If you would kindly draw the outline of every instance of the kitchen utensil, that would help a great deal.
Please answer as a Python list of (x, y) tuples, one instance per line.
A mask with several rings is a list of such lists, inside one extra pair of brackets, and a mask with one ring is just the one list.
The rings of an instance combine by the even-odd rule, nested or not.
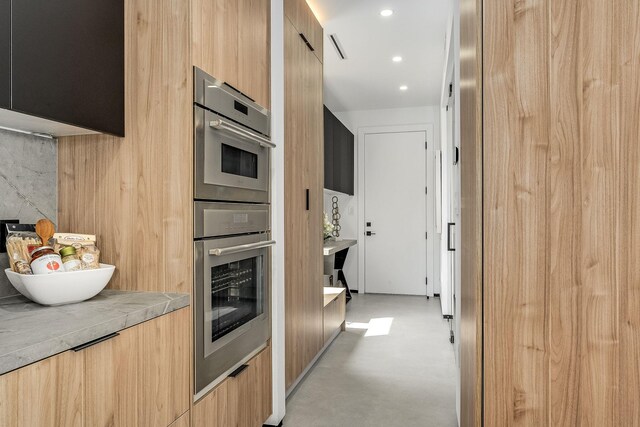
[(46, 219), (40, 219), (36, 224), (35, 231), (36, 229), (36, 234), (40, 237), (42, 241), (42, 245), (48, 245), (49, 240), (52, 238), (55, 233), (55, 226), (50, 220)]

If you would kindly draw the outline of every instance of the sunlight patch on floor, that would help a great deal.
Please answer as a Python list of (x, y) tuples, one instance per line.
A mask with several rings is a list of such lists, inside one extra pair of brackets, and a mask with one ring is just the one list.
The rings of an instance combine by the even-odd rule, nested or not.
[(366, 330), (365, 337), (382, 336), (389, 335), (390, 331), (394, 318), (390, 317), (384, 318), (372, 318), (368, 323), (354, 322), (346, 322), (346, 329), (355, 329)]

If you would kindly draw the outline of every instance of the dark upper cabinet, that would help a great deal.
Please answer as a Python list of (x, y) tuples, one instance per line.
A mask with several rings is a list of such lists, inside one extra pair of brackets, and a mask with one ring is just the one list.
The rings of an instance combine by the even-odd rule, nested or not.
[(325, 135), (325, 188), (350, 195), (354, 195), (354, 135), (325, 107), (324, 123)]
[(332, 189), (334, 185), (334, 179), (333, 142), (333, 114), (324, 105), (324, 159), (325, 157), (324, 166), (324, 188)]
[(11, 8), (11, 110), (26, 114), (101, 132), (124, 136), (124, 2), (120, 0), (12, 0)]
[(11, 104), (11, 0), (0, 0), (0, 108), (9, 108)]

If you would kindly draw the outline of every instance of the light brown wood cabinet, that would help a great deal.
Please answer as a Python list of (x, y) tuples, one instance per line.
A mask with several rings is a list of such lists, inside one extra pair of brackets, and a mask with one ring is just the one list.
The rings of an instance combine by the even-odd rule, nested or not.
[(232, 377), (226, 379), (212, 391), (193, 405), (193, 427), (257, 427), (262, 426), (272, 412), (271, 373), (271, 347), (269, 346), (246, 363), (245, 367)]
[(143, 425), (168, 426), (189, 410), (189, 332), (190, 310), (186, 308), (121, 331), (117, 336), (79, 351), (70, 350), (9, 373), (0, 377), (0, 426), (138, 426)]
[(286, 388), (290, 387), (323, 347), (323, 325), (322, 321), (323, 299), (322, 272), (323, 265), (322, 242), (324, 163), (322, 81), (322, 64), (305, 43), (288, 15), (285, 20), (285, 234), (285, 260), (286, 278), (285, 284)]
[(270, 0), (193, 0), (192, 33), (192, 51), (194, 64), (208, 73), (234, 87), (266, 108), (270, 108)]
[(84, 359), (83, 355), (72, 351), (68, 351), (6, 374), (0, 377), (0, 426), (33, 426), (52, 427), (83, 426), (83, 394), (84, 380), (83, 373)]
[(329, 302), (326, 301), (330, 299), (325, 294), (325, 303), (323, 311), (324, 343), (326, 344), (337, 330), (345, 330), (346, 300), (346, 295), (344, 290), (337, 295), (332, 295)]
[(308, 42), (318, 60), (323, 63), (323, 29), (313, 12), (305, 0), (284, 0), (284, 8), (285, 14), (297, 30), (299, 35), (302, 35)]

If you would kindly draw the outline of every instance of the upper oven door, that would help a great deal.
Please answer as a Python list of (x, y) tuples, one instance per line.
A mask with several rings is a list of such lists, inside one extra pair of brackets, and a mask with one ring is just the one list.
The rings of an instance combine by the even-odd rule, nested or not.
[(269, 202), (269, 186), (270, 150), (273, 145), (268, 138), (198, 106), (194, 106), (195, 148), (194, 152), (195, 172), (194, 199), (264, 203)]

